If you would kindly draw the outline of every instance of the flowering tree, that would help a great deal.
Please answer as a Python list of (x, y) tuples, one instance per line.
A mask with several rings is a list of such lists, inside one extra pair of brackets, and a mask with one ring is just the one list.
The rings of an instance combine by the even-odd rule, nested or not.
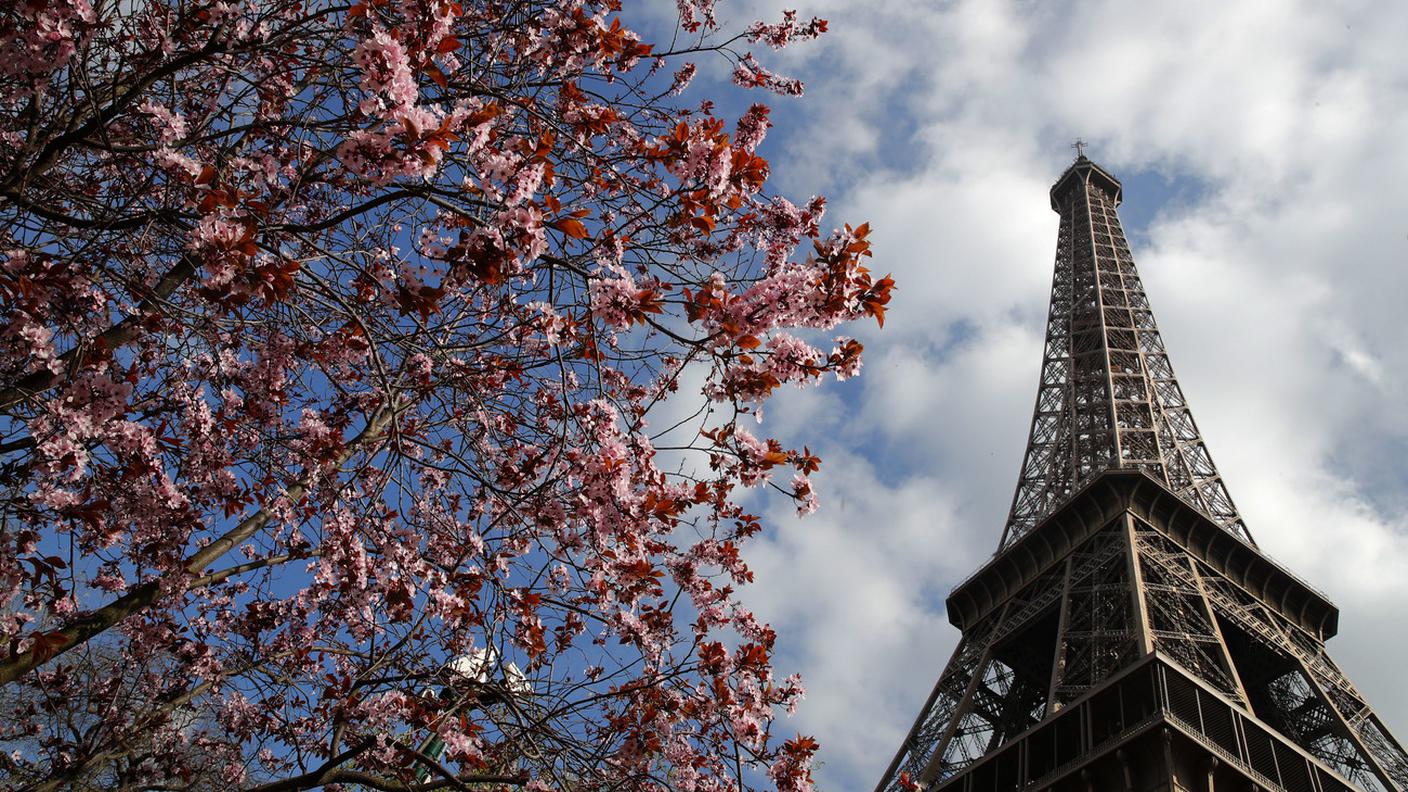
[(621, 22), (614, 0), (357, 0), (19, 0), (0, 11), (0, 496), (0, 774), (11, 786), (302, 789), (349, 783), (377, 789), (808, 789), (814, 741), (773, 732), (773, 713), (801, 697), (799, 681), (772, 675), (773, 633), (738, 603), (735, 589), (751, 579), (738, 547), (761, 526), (737, 504), (738, 488), (771, 484), (811, 511), (813, 456), (755, 436), (737, 422), (782, 385), (857, 374), (861, 345), (821, 332), (868, 315), (882, 321), (891, 283), (866, 271), (866, 226), (821, 233), (822, 199), (798, 205), (764, 191), (769, 165), (755, 152), (770, 124), (763, 103), (731, 122), (681, 98), (701, 55), (728, 58), (737, 85), (792, 95), (802, 90), (745, 51), (820, 35), (823, 20), (756, 23), (731, 39), (720, 32), (709, 0), (679, 0), (679, 27), (668, 47), (648, 43)]

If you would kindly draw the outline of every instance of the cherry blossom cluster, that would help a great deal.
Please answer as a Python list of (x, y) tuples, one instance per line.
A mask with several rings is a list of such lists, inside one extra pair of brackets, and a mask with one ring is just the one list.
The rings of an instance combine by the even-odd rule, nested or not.
[(755, 22), (747, 28), (746, 33), (749, 40), (755, 42), (763, 42), (775, 49), (782, 49), (792, 42), (814, 39), (827, 31), (828, 24), (826, 20), (814, 17), (805, 24), (798, 24), (797, 12), (791, 9), (783, 11), (783, 21), (776, 23)]
[(20, 17), (19, 24), (0, 29), (0, 73), (9, 78), (0, 99), (7, 102), (16, 101), (43, 87), (52, 73), (68, 64), (85, 35), (87, 28), (96, 21), (95, 12), (87, 0), (49, 0), (45, 2), (19, 2), (12, 13)]
[[(780, 726), (805, 695), (800, 680), (773, 668), (777, 634), (747, 609), (747, 542), (765, 527), (741, 505), (741, 488), (770, 488), (806, 515), (819, 506), (810, 479), (821, 460), (740, 425), (779, 389), (858, 374), (862, 347), (833, 328), (884, 314), (892, 282), (869, 273), (868, 226), (823, 231), (824, 199), (798, 204), (771, 192), (761, 147), (772, 121), (765, 101), (724, 119), (693, 80), (699, 53), (733, 59), (738, 85), (795, 95), (802, 85), (730, 50), (710, 0), (679, 0), (679, 24), (693, 43), (671, 55), (636, 33), (611, 0), (540, 0), (516, 6), (452, 0), (364, 0), (334, 6), (279, 0), (88, 2), (47, 0), (0, 11), (0, 471), (0, 643), (0, 767), (22, 787), (434, 788), (435, 784), (501, 790), (809, 790), (817, 744)], [(826, 30), (786, 12), (781, 23), (750, 25), (742, 37), (776, 48)], [(706, 416), (697, 426), (669, 429), (682, 406)]]
[(765, 67), (749, 52), (739, 59), (732, 74), (732, 79), (735, 84), (745, 88), (763, 88), (783, 95), (794, 96), (802, 95), (804, 87), (802, 81), (780, 75)]

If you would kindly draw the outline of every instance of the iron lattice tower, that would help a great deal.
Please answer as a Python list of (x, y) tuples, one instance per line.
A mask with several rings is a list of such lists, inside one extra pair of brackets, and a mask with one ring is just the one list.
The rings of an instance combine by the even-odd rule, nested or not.
[(1268, 792), (1408, 792), (1408, 755), (1327, 653), (1324, 642), (1337, 632), (1338, 610), (1328, 600), (1259, 551), (1217, 472), (1174, 375), (1117, 215), (1122, 185), (1080, 153), (1049, 193), (1061, 221), (1041, 376), (1031, 432), (1010, 513), (995, 557), (950, 593), (946, 610), (963, 636), (876, 792), (913, 788), (992, 792), (1047, 789), (1052, 792), (1264, 790)]

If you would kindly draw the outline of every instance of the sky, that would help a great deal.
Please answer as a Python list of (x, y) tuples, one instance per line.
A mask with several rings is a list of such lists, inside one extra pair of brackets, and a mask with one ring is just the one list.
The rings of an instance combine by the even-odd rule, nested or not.
[[(825, 37), (769, 56), (766, 62), (808, 82), (805, 97), (778, 104), (766, 148), (777, 190), (798, 200), (817, 193), (830, 197), (829, 224), (871, 222), (876, 271), (893, 273), (898, 284), (884, 331), (865, 329), (866, 370), (859, 380), (782, 394), (768, 405), (763, 431), (821, 454), (820, 512), (801, 520), (779, 499), (760, 503), (771, 528), (746, 554), (758, 577), (743, 598), (779, 631), (778, 669), (802, 672), (810, 693), (796, 716), (779, 728), (815, 735), (823, 745), (818, 781), (825, 792), (873, 789), (958, 640), (942, 606), (948, 591), (996, 550), (1026, 439), (1036, 390), (1057, 226), (1046, 192), (1073, 157), (1072, 140), (1087, 140), (1089, 155), (1124, 181), (1124, 225), (1177, 375), (1230, 493), (1264, 552), (1325, 593), (1341, 608), (1340, 634), (1328, 644), (1333, 656), (1401, 738), (1408, 738), (1408, 614), (1408, 352), (1403, 326), (1408, 277), (1408, 4), (1400, 2), (921, 2), (821, 0), (797, 8), (831, 21)], [(733, 26), (778, 15), (772, 4), (719, 2), (720, 17)]]

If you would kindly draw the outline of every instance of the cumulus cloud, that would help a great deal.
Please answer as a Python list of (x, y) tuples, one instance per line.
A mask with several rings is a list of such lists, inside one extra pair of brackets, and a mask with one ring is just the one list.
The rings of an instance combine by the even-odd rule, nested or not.
[(787, 67), (808, 81), (809, 98), (781, 109), (765, 150), (787, 192), (832, 196), (831, 221), (872, 221), (879, 271), (893, 271), (899, 285), (885, 331), (867, 333), (868, 368), (857, 386), (791, 393), (769, 408), (768, 428), (823, 453), (822, 512), (798, 523), (785, 503), (768, 510), (776, 529), (751, 551), (759, 582), (747, 596), (782, 635), (782, 666), (805, 673), (811, 694), (792, 725), (823, 740), (822, 788), (864, 789), (874, 785), (931, 687), (958, 635), (944, 618), (942, 596), (995, 549), (1015, 481), (1035, 391), (1057, 224), (1045, 191), (1072, 157), (1067, 145), (1078, 135), (1091, 142), (1090, 155), (1126, 180), (1135, 255), (1182, 385), (1231, 492), (1263, 549), (1342, 605), (1341, 632), (1331, 651), (1399, 735), (1408, 737), (1408, 693), (1397, 680), (1408, 659), (1408, 464), (1408, 346), (1402, 343), (1408, 243), (1408, 62), (1401, 57), (1408, 7), (1394, 2), (1131, 5), (1111, 0), (1054, 4), (992, 2), (858, 4), (825, 0), (799, 10), (831, 19), (833, 34), (784, 55)]

